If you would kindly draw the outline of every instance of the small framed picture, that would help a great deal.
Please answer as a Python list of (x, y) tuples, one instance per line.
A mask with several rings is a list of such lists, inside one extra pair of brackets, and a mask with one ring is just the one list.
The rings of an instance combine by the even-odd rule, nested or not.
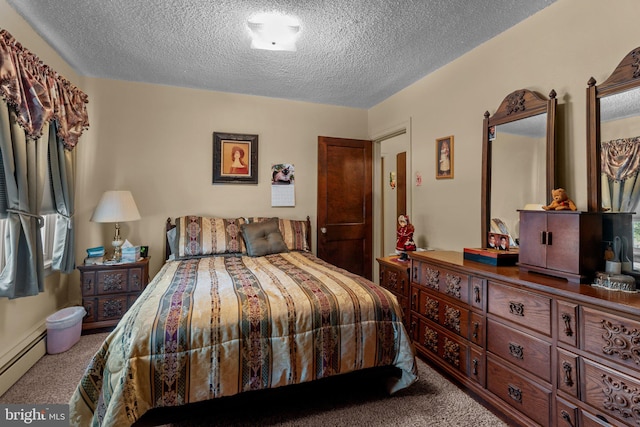
[(487, 248), (491, 249), (495, 249), (505, 251), (509, 251), (509, 235), (505, 234), (490, 232), (487, 239)]
[(494, 126), (490, 126), (488, 130), (488, 140), (491, 141), (495, 140), (496, 136), (496, 129), (495, 124)]
[(246, 134), (235, 134), (214, 132), (213, 149), (213, 184), (224, 183), (249, 184), (258, 184), (258, 135)]
[(452, 179), (454, 176), (454, 137), (452, 136), (436, 139), (436, 179)]

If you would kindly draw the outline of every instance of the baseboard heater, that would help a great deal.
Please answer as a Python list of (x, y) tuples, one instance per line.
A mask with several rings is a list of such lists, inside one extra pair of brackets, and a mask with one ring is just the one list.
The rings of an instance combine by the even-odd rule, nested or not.
[(32, 339), (14, 356), (2, 366), (0, 368), (0, 397), (14, 384), (41, 358), (46, 354), (46, 337), (47, 333), (46, 330), (41, 332)]

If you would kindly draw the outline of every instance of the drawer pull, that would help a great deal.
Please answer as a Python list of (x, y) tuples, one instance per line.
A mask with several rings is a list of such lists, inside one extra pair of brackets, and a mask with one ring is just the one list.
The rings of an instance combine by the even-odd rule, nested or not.
[(478, 374), (478, 359), (476, 358), (474, 358), (472, 362), (473, 367), (472, 372), (473, 375), (477, 376)]
[(569, 362), (565, 361), (564, 361), (562, 366), (564, 373), (564, 384), (570, 387), (573, 386), (574, 383), (572, 379), (572, 366)]
[(414, 266), (413, 269), (413, 280), (417, 282), (418, 280), (418, 271), (419, 271), (417, 266)]
[(567, 411), (563, 410), (561, 412), (561, 416), (562, 418), (569, 426), (574, 427), (574, 425), (571, 419), (571, 417), (569, 413)]
[(518, 388), (512, 385), (508, 385), (508, 394), (513, 400), (517, 402), (522, 403), (522, 391)]
[(85, 288), (86, 290), (90, 290), (92, 286), (92, 281), (91, 279), (87, 279), (85, 282)]
[(509, 342), (509, 353), (515, 358), (522, 360), (524, 359), (524, 348), (521, 346), (515, 343)]
[(474, 293), (475, 303), (479, 303), (481, 302), (480, 297), (480, 289), (478, 286), (474, 286)]
[(567, 313), (562, 313), (562, 318), (565, 324), (565, 335), (569, 337), (573, 336), (573, 332), (571, 326), (571, 315)]
[(546, 245), (547, 233), (544, 231), (542, 231), (540, 237), (540, 242), (542, 245)]
[(472, 335), (474, 339), (478, 339), (479, 322), (474, 322), (474, 327)]
[(511, 301), (510, 303), (509, 301), (509, 310), (512, 315), (520, 316), (524, 317), (524, 305), (521, 303), (519, 303)]
[(416, 323), (415, 321), (412, 321), (410, 325), (410, 335), (412, 339), (415, 339), (414, 333), (415, 329)]
[(416, 307), (417, 294), (415, 292), (413, 295), (412, 293), (411, 304), (411, 308), (413, 309), (417, 308)]
[(547, 245), (550, 246), (552, 245), (552, 232), (547, 232)]

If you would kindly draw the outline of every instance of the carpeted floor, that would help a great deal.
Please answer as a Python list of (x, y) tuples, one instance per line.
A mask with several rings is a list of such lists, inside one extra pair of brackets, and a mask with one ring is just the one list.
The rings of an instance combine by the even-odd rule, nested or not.
[[(379, 370), (350, 374), (306, 384), (250, 393), (187, 406), (178, 410), (149, 412), (136, 425), (146, 426), (171, 424), (176, 427), (227, 426), (359, 426), (507, 426), (504, 422), (419, 359), (418, 363), (420, 380), (410, 387), (390, 396), (384, 391), (383, 380), (389, 371)], [(64, 353), (45, 356), (0, 398), (0, 403), (67, 403), (82, 375), (84, 368), (107, 334), (84, 335), (78, 344)]]

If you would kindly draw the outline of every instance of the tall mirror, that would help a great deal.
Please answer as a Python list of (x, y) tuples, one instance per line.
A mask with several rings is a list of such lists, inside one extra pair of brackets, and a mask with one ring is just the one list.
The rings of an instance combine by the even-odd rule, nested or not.
[(587, 105), (588, 119), (587, 123), (588, 157), (587, 171), (588, 177), (588, 210), (595, 212), (627, 213), (628, 220), (622, 221), (627, 229), (617, 231), (610, 238), (622, 235), (621, 261), (633, 262), (637, 269), (640, 249), (640, 232), (635, 231), (635, 224), (640, 220), (640, 216), (632, 213), (639, 211), (640, 191), (640, 179), (637, 179), (640, 166), (640, 48), (636, 48), (626, 55), (608, 78), (599, 86), (593, 77), (588, 81), (587, 96)]
[(505, 98), (493, 116), (486, 112), (483, 124), (483, 146), (481, 227), (483, 247), (486, 247), (486, 241), (489, 231), (503, 232), (507, 231), (512, 238), (511, 245), (517, 246), (519, 230), (519, 210), (531, 205), (540, 207), (547, 204), (555, 184), (555, 129), (556, 93), (552, 89), (548, 100), (529, 90), (523, 89), (512, 92)]

